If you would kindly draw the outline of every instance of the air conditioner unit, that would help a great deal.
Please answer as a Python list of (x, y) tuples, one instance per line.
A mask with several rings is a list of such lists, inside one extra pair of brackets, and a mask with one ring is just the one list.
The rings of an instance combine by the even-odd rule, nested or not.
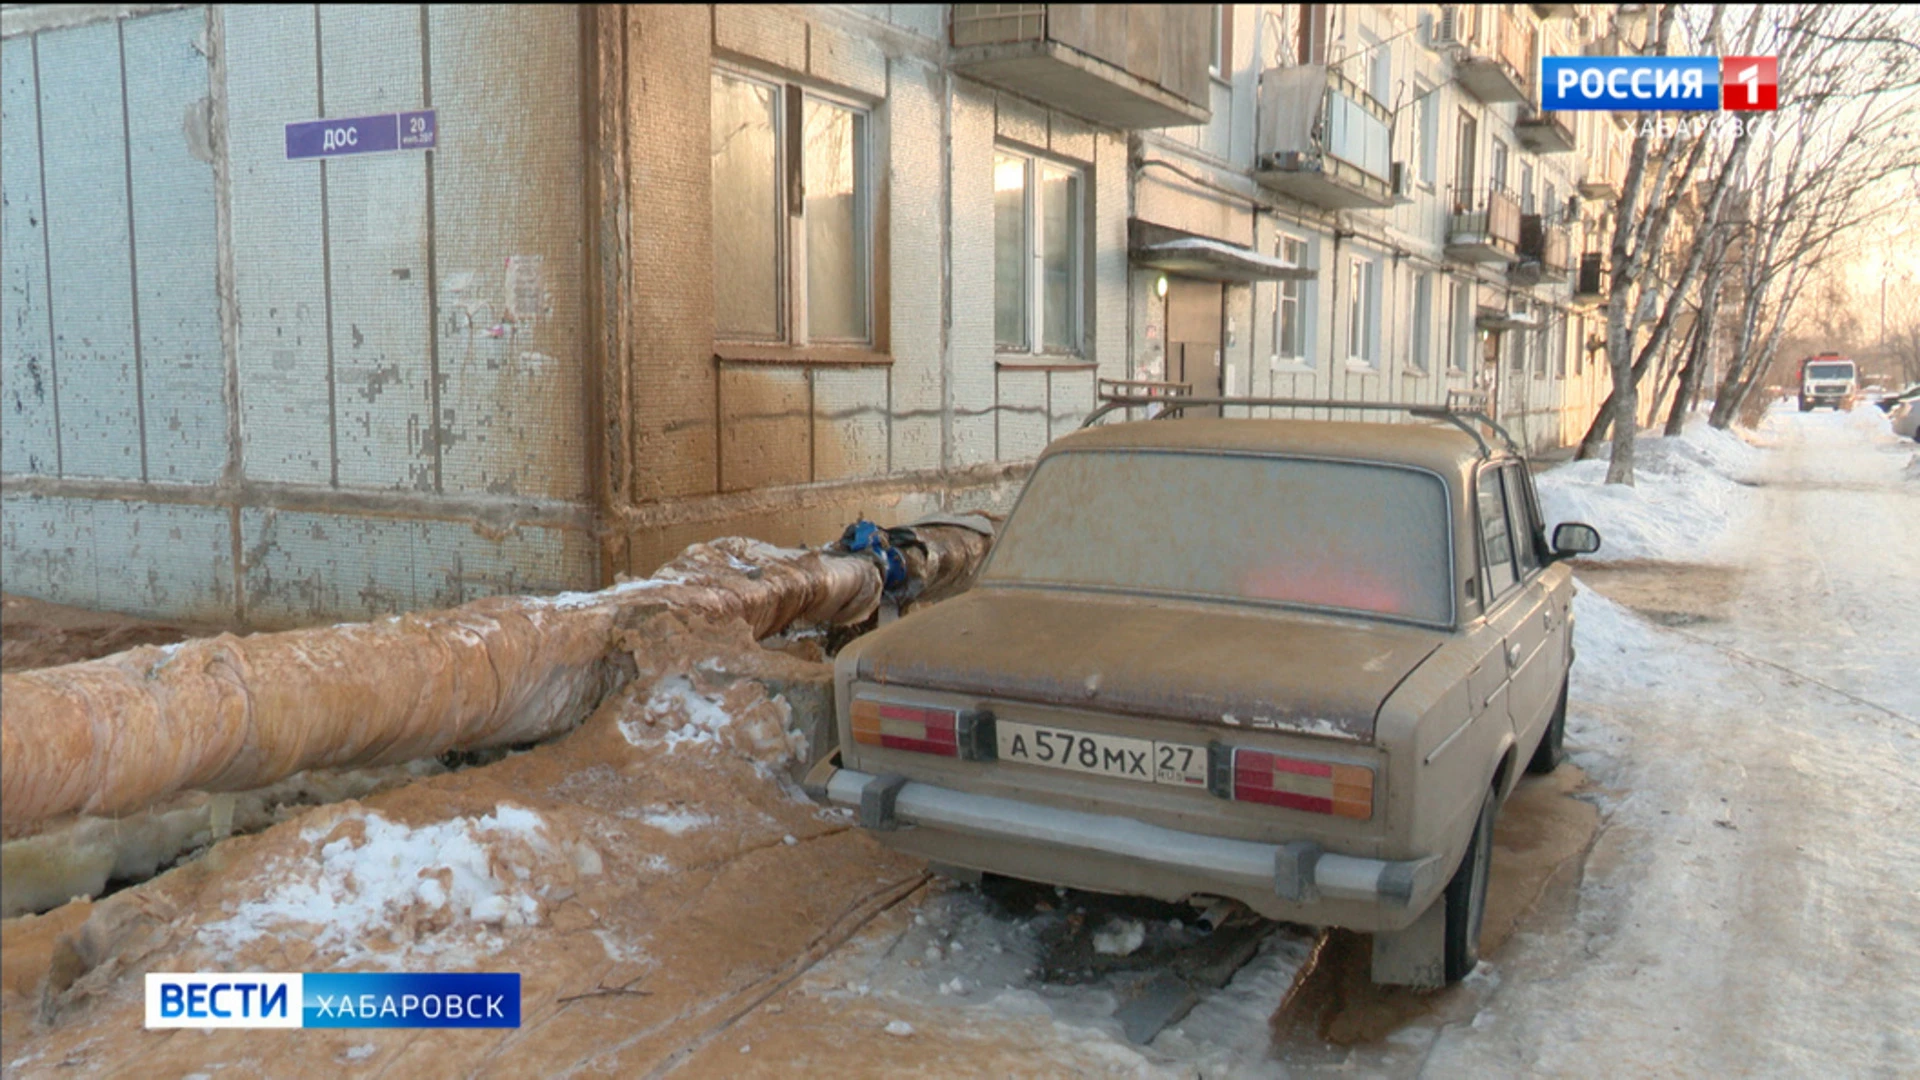
[(1464, 17), (1460, 5), (1442, 5), (1438, 20), (1433, 24), (1432, 35), (1432, 44), (1436, 47), (1455, 47), (1463, 44), (1462, 35)]
[(1406, 204), (1414, 201), (1414, 172), (1411, 162), (1395, 162), (1390, 165), (1391, 189), (1394, 200), (1399, 204)]

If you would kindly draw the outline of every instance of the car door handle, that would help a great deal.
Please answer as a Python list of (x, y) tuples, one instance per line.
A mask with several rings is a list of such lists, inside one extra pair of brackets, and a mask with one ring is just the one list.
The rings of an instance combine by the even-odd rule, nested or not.
[(1556, 628), (1557, 623), (1554, 609), (1550, 607), (1543, 610), (1543, 620), (1544, 626), (1547, 631), (1551, 631)]
[(1510, 670), (1518, 667), (1520, 662), (1521, 654), (1521, 646), (1516, 642), (1506, 645), (1506, 657), (1508, 666)]

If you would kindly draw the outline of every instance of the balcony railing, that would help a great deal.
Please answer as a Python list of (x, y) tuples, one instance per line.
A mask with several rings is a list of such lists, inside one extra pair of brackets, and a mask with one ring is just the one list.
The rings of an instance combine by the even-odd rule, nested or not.
[(1210, 120), (1210, 9), (1203, 5), (1165, 4), (956, 4), (952, 6), (953, 69), (968, 77), (1023, 95), (1103, 125), (1128, 130), (1192, 125)]
[(1552, 154), (1573, 152), (1577, 147), (1577, 136), (1571, 120), (1563, 113), (1555, 111), (1538, 112), (1525, 109), (1515, 123), (1516, 138), (1525, 149), (1538, 154)]
[(1509, 280), (1515, 284), (1557, 284), (1566, 282), (1570, 268), (1570, 238), (1568, 229), (1563, 225), (1554, 224), (1543, 214), (1522, 215), (1518, 253), (1520, 258), (1509, 270)]
[(1259, 108), (1259, 151), (1255, 175), (1260, 184), (1318, 206), (1330, 208), (1381, 208), (1393, 205), (1390, 115), (1385, 107), (1343, 74), (1324, 65), (1300, 65), (1270, 69), (1261, 76)]
[(1500, 185), (1490, 185), (1471, 191), (1455, 191), (1453, 212), (1450, 218), (1445, 251), (1449, 258), (1469, 262), (1507, 262), (1516, 258), (1520, 238), (1521, 206), (1515, 194)]
[(1493, 19), (1482, 28), (1484, 32), (1457, 59), (1457, 78), (1462, 87), (1485, 104), (1524, 103), (1532, 99), (1531, 87), (1537, 66), (1534, 56), (1533, 35), (1526, 21), (1503, 7), (1496, 11)]

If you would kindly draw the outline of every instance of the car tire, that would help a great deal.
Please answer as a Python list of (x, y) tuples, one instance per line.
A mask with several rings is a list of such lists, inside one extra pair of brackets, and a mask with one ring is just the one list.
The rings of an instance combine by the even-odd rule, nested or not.
[(1799, 411), (1804, 413), (1812, 410), (1813, 406), (1809, 402), (1802, 398), (1799, 402)]
[(1490, 789), (1485, 796), (1474, 832), (1460, 866), (1444, 891), (1445, 915), (1443, 974), (1445, 983), (1451, 985), (1466, 977), (1477, 966), (1479, 943), (1483, 926), (1492, 857), (1494, 822), (1498, 807), (1498, 791)]
[(1526, 768), (1527, 773), (1534, 775), (1544, 775), (1552, 773), (1565, 759), (1564, 739), (1568, 702), (1568, 684), (1564, 679), (1556, 707), (1545, 732)]

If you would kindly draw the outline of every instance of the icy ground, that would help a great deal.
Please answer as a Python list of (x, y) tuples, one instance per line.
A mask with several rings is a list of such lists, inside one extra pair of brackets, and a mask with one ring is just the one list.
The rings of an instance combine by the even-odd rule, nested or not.
[(1113, 1019), (1114, 980), (1073, 987), (1037, 983), (1034, 921), (1006, 917), (973, 889), (937, 889), (897, 938), (844, 951), (812, 973), (811, 993), (950, 1010), (954, 1025), (992, 1025), (995, 1016), (1049, 1018), (1063, 1040), (1100, 1047), (1114, 1072), (1165, 1076), (1384, 1075), (1914, 1075), (1920, 1059), (1920, 846), (1913, 834), (1920, 775), (1920, 480), (1907, 477), (1915, 446), (1893, 439), (1877, 409), (1850, 414), (1775, 412), (1752, 441), (1698, 426), (1679, 439), (1642, 438), (1637, 487), (1603, 487), (1605, 461), (1569, 464), (1539, 478), (1549, 521), (1583, 519), (1602, 530), (1606, 559), (1723, 563), (1743, 574), (1728, 616), (1678, 629), (1659, 627), (1586, 587), (1576, 601), (1577, 637), (1569, 737), (1573, 763), (1590, 776), (1602, 823), (1564, 910), (1535, 910), (1451, 1002), (1373, 1042), (1338, 1048), (1275, 1039), (1273, 1015), (1311, 940), (1284, 928), (1237, 977), (1144, 1048), (1126, 1043)]

